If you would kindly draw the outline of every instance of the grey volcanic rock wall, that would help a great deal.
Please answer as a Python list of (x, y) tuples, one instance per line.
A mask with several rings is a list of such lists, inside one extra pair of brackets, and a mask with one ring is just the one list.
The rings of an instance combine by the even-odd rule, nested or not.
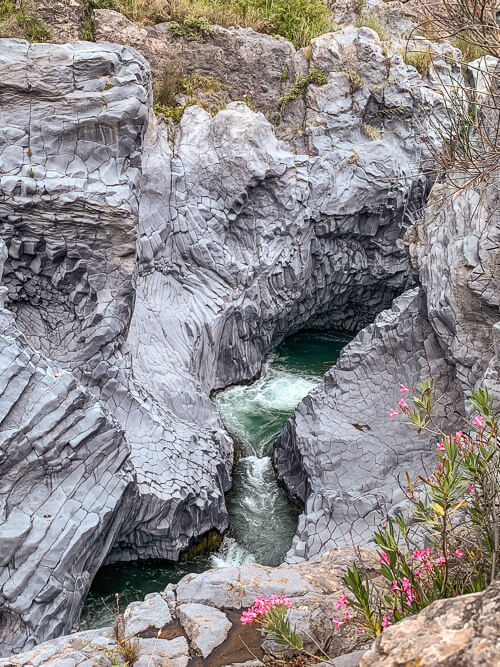
[[(33, 362), (34, 375), (43, 356), (69, 386), (64, 408), (84, 400), (111, 430), (104, 442), (96, 437), (96, 463), (78, 466), (66, 487), (48, 484), (45, 502), (58, 507), (59, 527), (74, 510), (73, 494), (84, 507), (83, 489), (103, 486), (103, 506), (96, 504), (95, 530), (78, 534), (68, 550), (45, 533), (40, 536), (46, 590), (38, 596), (41, 558), (8, 558), (0, 572), (2, 612), (6, 619), (2, 651), (31, 644), (71, 628), (95, 568), (103, 561), (157, 557), (173, 559), (212, 528), (222, 532), (228, 527), (223, 492), (229, 488), (232, 448), (209, 396), (211, 391), (255, 376), (265, 353), (284, 336), (306, 325), (354, 330), (368, 323), (408, 285), (408, 272), (400, 239), (426, 195), (427, 181), (419, 172), (424, 152), (414, 118), (440, 110), (440, 92), (423, 84), (415, 69), (405, 66), (399, 55), (385, 56), (376, 34), (366, 29), (348, 29), (313, 41), (310, 67), (321, 65), (330, 77), (325, 87), (310, 86), (302, 104), (309, 154), (299, 154), (278, 140), (266, 118), (235, 102), (213, 118), (197, 106), (187, 109), (178, 128), (159, 126), (151, 112), (150, 74), (146, 61), (132, 49), (108, 44), (32, 45), (16, 40), (0, 40), (0, 90), (2, 97), (0, 144), (0, 233), (8, 248), (4, 280), (8, 290), (8, 306), (28, 343), (18, 343)], [(9, 455), (2, 459), (3, 513), (11, 512), (9, 484), (20, 484), (31, 459), (10, 454), (16, 438), (24, 437), (24, 423), (19, 415), (9, 432)], [(64, 464), (67, 441), (59, 442), (57, 428), (49, 423), (39, 469)], [(16, 505), (32, 526), (40, 527), (39, 506), (21, 498)], [(12, 593), (9, 582), (21, 572), (24, 597), (37, 601), (32, 607)], [(354, 61), (364, 78), (363, 86), (352, 91), (347, 66)], [(458, 67), (440, 55), (435, 63), (444, 78)], [(362, 132), (365, 123), (377, 123), (384, 132), (377, 141)], [(61, 581), (72, 593), (61, 599)], [(8, 526), (0, 527), (0, 538), (9, 535)], [(18, 548), (32, 549), (29, 539)]]
[(0, 463), (2, 471), (0, 493), (1, 553), (0, 562), (0, 645), (13, 647), (33, 644), (42, 637), (57, 635), (68, 631), (79, 610), (81, 600), (129, 512), (133, 496), (129, 491), (133, 477), (128, 458), (128, 446), (118, 425), (68, 371), (60, 370), (40, 353), (32, 349), (17, 328), (12, 314), (0, 306)]
[(429, 377), (436, 378), (437, 388), (447, 394), (449, 402), (441, 404), (441, 411), (461, 402), (454, 384), (454, 367), (445, 360), (441, 344), (425, 317), (425, 303), (418, 288), (414, 288), (395, 300), (391, 310), (383, 312), (344, 349), (335, 367), (325, 375), (323, 382), (304, 399), (276, 442), (274, 457), (279, 477), (291, 494), (306, 503), (291, 550), (287, 557), (291, 562), (312, 557), (333, 546), (368, 542), (383, 515), (403, 501), (403, 496), (398, 484), (399, 476), (403, 481), (405, 470), (413, 475), (431, 462), (435, 449), (425, 437), (417, 437), (405, 424), (390, 420), (389, 413), (400, 398), (399, 386), (402, 382), (409, 386)]
[[(408, 427), (389, 420), (389, 411), (399, 399), (399, 383), (409, 385), (434, 377), (438, 390), (445, 394), (446, 400), (441, 407), (457, 408), (464, 415), (464, 398), (472, 389), (487, 385), (496, 404), (500, 404), (499, 271), (500, 224), (497, 173), (492, 173), (489, 179), (480, 179), (468, 184), (464, 174), (451, 174), (449, 180), (435, 185), (423, 217), (408, 232), (406, 240), (415, 277), (420, 285), (395, 301), (391, 310), (383, 313), (344, 350), (335, 368), (326, 375), (322, 384), (304, 399), (276, 443), (275, 460), (279, 475), (289, 492), (307, 503), (288, 559), (294, 561), (316, 555), (326, 548), (351, 543), (352, 539), (365, 543), (382, 517), (402, 499), (396, 480), (408, 471), (412, 476), (430, 464), (435, 455), (434, 438), (418, 437)], [(461, 426), (458, 418), (449, 428)]]

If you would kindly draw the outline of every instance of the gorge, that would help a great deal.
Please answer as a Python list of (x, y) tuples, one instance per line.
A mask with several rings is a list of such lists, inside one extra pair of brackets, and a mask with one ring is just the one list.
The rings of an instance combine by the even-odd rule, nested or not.
[[(64, 637), (78, 626), (82, 606), (96, 574), (142, 563), (175, 562), (212, 535), (226, 536), (219, 553), (200, 556), (186, 579), (182, 564), (159, 581), (149, 602), (137, 602), (143, 665), (149, 665), (153, 632), (175, 623), (184, 629), (158, 640), (166, 655), (158, 664), (184, 665), (202, 655), (212, 666), (231, 663), (208, 658), (187, 629), (196, 604), (220, 631), (219, 644), (231, 642), (237, 626), (231, 614), (251, 603), (254, 594), (284, 593), (304, 604), (296, 619), (321, 634), (354, 544), (366, 547), (380, 521), (404, 507), (398, 476), (418, 474), (435, 454), (434, 437), (410, 438), (406, 425), (388, 418), (401, 386), (432, 377), (443, 396), (439, 415), (452, 426), (472, 388), (488, 386), (497, 406), (500, 395), (499, 239), (497, 174), (459, 190), (436, 173), (426, 135), (440, 146), (435, 124), (446, 120), (445, 92), (465, 79), (459, 50), (449, 44), (416, 38), (432, 54), (425, 74), (404, 60), (399, 41), (384, 40), (371, 28), (348, 25), (314, 38), (307, 48), (248, 28), (215, 26), (204, 42), (172, 37), (168, 23), (139, 27), (115, 10), (94, 10), (94, 42), (36, 43), (0, 38), (0, 277), (0, 540), (0, 665), (60, 664), (70, 650), (75, 664), (113, 664), (101, 651), (97, 659), (91, 646), (113, 642), (107, 629)], [(176, 54), (194, 74), (219, 77), (237, 98), (216, 111), (187, 103), (178, 124), (153, 109), (153, 80)], [(311, 82), (285, 105), (280, 101), (293, 84), (315, 71), (324, 72), (325, 82)], [(356, 648), (356, 639), (346, 635), (336, 647), (336, 656)], [(149, 603), (162, 625), (147, 622)], [(93, 609), (86, 627), (101, 625)], [(263, 500), (254, 516), (247, 501)], [(478, 67), (498, 67), (488, 55)], [(477, 94), (487, 94), (476, 73)], [(320, 364), (324, 344), (329, 365)], [(298, 338), (307, 352), (292, 348)]]

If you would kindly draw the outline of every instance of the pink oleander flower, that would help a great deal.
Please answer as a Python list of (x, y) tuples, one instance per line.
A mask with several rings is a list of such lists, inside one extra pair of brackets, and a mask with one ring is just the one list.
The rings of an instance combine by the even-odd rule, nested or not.
[(394, 579), (392, 586), (390, 590), (391, 592), (398, 591), (400, 590), (398, 584), (399, 583), (395, 580)]
[(260, 615), (255, 611), (251, 610), (247, 610), (245, 611), (244, 611), (241, 617), (241, 622), (243, 625), (251, 623)]
[(401, 408), (405, 408), (409, 407), (404, 398), (401, 398), (399, 402), (398, 400), (397, 406)]
[(456, 549), (455, 551), (455, 555), (459, 558), (461, 558), (465, 555), (464, 554), (460, 549)]
[(436, 467), (436, 472), (439, 473), (440, 471), (440, 467), (439, 463)]
[(402, 414), (398, 412), (393, 409), (391, 409), (390, 414), (390, 418), (393, 419), (396, 415), (400, 414)]
[(424, 569), (431, 571), (433, 568), (433, 563), (430, 561), (426, 561), (424, 564)]
[(338, 629), (343, 623), (336, 617), (335, 616), (332, 620), (335, 625), (335, 630), (339, 630)]
[(440, 564), (445, 563), (447, 559), (443, 556), (441, 556), (437, 558), (433, 561), (437, 564)]
[(456, 443), (458, 444), (460, 440), (461, 440), (463, 436), (463, 432), (460, 430), (461, 431), (457, 431), (454, 437)]
[(390, 560), (385, 551), (383, 550), (382, 549), (379, 555), (380, 562), (384, 562), (389, 565), (390, 565)]
[(263, 599), (262, 595), (255, 597), (253, 606), (249, 609), (244, 611), (241, 616), (241, 621), (243, 625), (251, 623), (263, 617), (266, 613), (270, 611), (272, 607), (284, 605), (286, 607), (291, 607), (291, 602), (287, 597), (272, 595), (267, 599)]
[(345, 593), (344, 592), (336, 601), (336, 606), (337, 610), (341, 608), (343, 606), (347, 604), (347, 597)]
[(443, 440), (439, 441), (441, 442), (436, 443), (436, 445), (437, 449), (441, 451), (445, 451), (445, 445)]
[(402, 394), (408, 391), (410, 391), (410, 389), (403, 384), (401, 384), (400, 387), (400, 393)]
[(402, 585), (403, 591), (408, 592), (411, 588), (411, 584), (409, 580), (406, 577), (402, 579)]
[(481, 427), (483, 426), (484, 418), (480, 415), (478, 415), (473, 419), (472, 424)]
[(357, 630), (358, 633), (360, 634), (365, 632), (363, 628), (359, 627)]
[(352, 617), (351, 613), (350, 613), (349, 609), (347, 609), (344, 616), (344, 620), (350, 620)]
[(421, 578), (422, 574), (422, 570), (419, 568), (418, 567), (415, 571), (415, 576), (416, 574), (417, 578)]
[(466, 489), (466, 493), (471, 494), (472, 492), (473, 494), (475, 490), (473, 485), (469, 483)]
[(383, 618), (382, 623), (382, 627), (384, 628), (390, 625), (390, 621), (386, 618), (388, 617), (384, 615)]

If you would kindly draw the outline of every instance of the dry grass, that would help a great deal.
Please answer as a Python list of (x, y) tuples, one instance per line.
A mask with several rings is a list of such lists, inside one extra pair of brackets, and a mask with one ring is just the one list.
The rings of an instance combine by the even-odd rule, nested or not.
[(31, 42), (46, 42), (50, 41), (51, 35), (49, 30), (45, 24), (37, 17), (27, 11), (24, 3), (20, 0), (17, 3), (12, 0), (0, 0), (0, 37), (5, 38), (16, 38), (25, 39)]
[(464, 47), (472, 53), (490, 54), (496, 57), (500, 57), (500, 26), (497, 19), (497, 12), (498, 4), (497, 0), (424, 0), (419, 8), (422, 17), (421, 25), (434, 40), (443, 40), (448, 41), (459, 40), (460, 48)]
[(426, 76), (429, 72), (432, 61), (432, 52), (428, 50), (420, 51), (406, 49), (402, 49), (400, 52), (404, 62), (408, 65), (413, 66), (422, 76)]
[(227, 27), (238, 25), (245, 27), (250, 27), (259, 32), (282, 35), (299, 47), (307, 45), (312, 38), (329, 31), (332, 27), (331, 12), (321, 0), (137, 0), (90, 0), (90, 9), (111, 9), (121, 12), (134, 22), (144, 25), (167, 20), (177, 22), (181, 27), (187, 21), (195, 19)]

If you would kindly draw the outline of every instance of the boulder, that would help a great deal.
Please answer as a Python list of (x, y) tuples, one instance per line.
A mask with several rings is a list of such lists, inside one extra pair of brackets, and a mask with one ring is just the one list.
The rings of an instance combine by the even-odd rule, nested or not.
[(500, 648), (500, 581), (496, 580), (483, 592), (435, 602), (419, 613), (385, 629), (361, 660), (360, 667), (402, 667), (410, 664), (437, 667), (493, 667), (499, 664)]
[[(135, 664), (143, 667), (162, 666), (185, 667), (191, 656), (193, 664), (209, 664), (213, 667), (225, 667), (242, 664), (253, 667), (264, 657), (263, 640), (256, 625), (242, 626), (240, 619), (242, 609), (250, 607), (258, 594), (267, 597), (275, 593), (291, 598), (290, 621), (297, 631), (310, 633), (333, 660), (367, 644), (364, 636), (357, 633), (356, 628), (345, 625), (335, 632), (331, 620), (336, 600), (344, 591), (343, 577), (347, 568), (360, 554), (372, 579), (377, 578), (379, 565), (374, 552), (364, 549), (357, 551), (347, 548), (328, 552), (314, 562), (280, 566), (276, 568), (244, 564), (236, 568), (222, 568), (184, 577), (177, 585), (170, 585), (165, 592), (148, 596), (144, 602), (130, 604), (124, 612), (125, 636), (138, 655)], [(72, 667), (94, 666), (109, 667), (115, 659), (120, 666), (124, 658), (117, 645), (114, 628), (103, 629), (77, 633), (46, 642), (33, 649), (0, 661), (0, 667), (54, 667), (65, 664), (65, 660), (73, 660)], [(303, 634), (306, 649), (314, 653), (319, 649), (307, 634)], [(280, 656), (284, 648), (264, 642), (267, 649)], [(168, 600), (171, 618), (161, 603), (162, 598)], [(213, 594), (217, 589), (223, 593), (218, 596)], [(164, 638), (166, 630), (170, 639)]]
[(231, 628), (231, 623), (225, 614), (211, 606), (194, 603), (181, 604), (177, 608), (177, 615), (194, 650), (206, 660), (214, 649), (224, 641), (227, 637)]

